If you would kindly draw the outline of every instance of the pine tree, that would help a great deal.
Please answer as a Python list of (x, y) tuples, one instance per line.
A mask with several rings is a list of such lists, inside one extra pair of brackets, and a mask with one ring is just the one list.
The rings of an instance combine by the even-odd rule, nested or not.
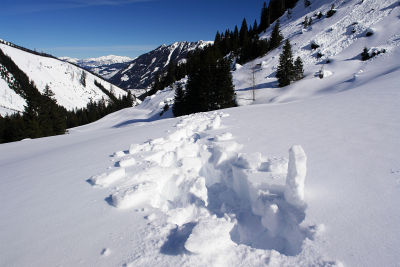
[(366, 60), (370, 59), (370, 57), (367, 47), (364, 47), (362, 54), (361, 52), (361, 57), (362, 61), (366, 61)]
[(294, 76), (294, 72), (293, 59), (290, 41), (288, 40), (287, 39), (283, 47), (283, 50), (280, 56), (279, 60), (279, 64), (277, 70), (276, 76), (278, 79), (279, 87), (281, 87), (289, 85)]
[(219, 109), (233, 107), (237, 106), (233, 83), (232, 80), (232, 75), (230, 69), (230, 62), (226, 59), (220, 59), (217, 64), (216, 77), (216, 84), (215, 88), (217, 89), (217, 104), (215, 109)]
[(278, 47), (281, 43), (283, 39), (283, 37), (280, 32), (280, 22), (281, 21), (277, 20), (274, 26), (273, 30), (271, 34), (270, 42), (270, 46), (271, 50)]
[(251, 36), (253, 36), (257, 34), (258, 28), (257, 20), (255, 20), (253, 24), (253, 30)]
[(294, 71), (295, 75), (294, 76), (294, 81), (300, 80), (300, 79), (304, 78), (304, 74), (303, 63), (300, 57), (297, 57), (294, 63)]
[(185, 93), (181, 84), (178, 84), (175, 91), (174, 104), (172, 110), (175, 117), (177, 117), (185, 114), (184, 108), (185, 102)]
[(260, 20), (260, 24), (258, 28), (258, 32), (260, 33), (266, 30), (269, 26), (269, 13), (268, 8), (266, 2), (264, 2), (263, 7), (261, 13)]

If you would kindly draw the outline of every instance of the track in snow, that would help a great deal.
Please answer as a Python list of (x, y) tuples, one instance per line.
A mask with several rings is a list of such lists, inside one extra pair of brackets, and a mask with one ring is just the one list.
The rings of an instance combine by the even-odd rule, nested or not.
[[(289, 152), (289, 160), (282, 158), (266, 158), (260, 153), (245, 154), (240, 152), (243, 146), (235, 142), (231, 133), (227, 132), (217, 135), (211, 134), (215, 129), (221, 129), (221, 121), (227, 114), (216, 112), (212, 114), (201, 113), (183, 117), (174, 130), (165, 138), (159, 138), (140, 144), (134, 144), (126, 151), (118, 151), (114, 153), (115, 164), (105, 173), (91, 177), (88, 182), (95, 186), (110, 187), (110, 195), (106, 199), (109, 204), (119, 209), (137, 209), (148, 206), (166, 215), (168, 225), (175, 225), (160, 248), (161, 253), (169, 255), (192, 254), (210, 255), (242, 245), (263, 250), (275, 250), (286, 256), (298, 255), (301, 251), (303, 242), (306, 238), (312, 239), (318, 229), (316, 225), (308, 226), (301, 223), (305, 220), (304, 183), (306, 172), (306, 156), (301, 146), (293, 146)], [(154, 213), (146, 217), (152, 222), (158, 216)]]

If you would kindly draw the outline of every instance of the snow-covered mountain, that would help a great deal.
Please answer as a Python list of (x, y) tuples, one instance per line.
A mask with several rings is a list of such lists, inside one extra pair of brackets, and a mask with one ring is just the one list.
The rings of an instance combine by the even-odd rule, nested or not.
[(142, 55), (127, 64), (127, 66), (119, 71), (113, 76), (109, 80), (122, 88), (129, 89), (145, 89), (149, 87), (154, 80), (155, 73), (162, 73), (166, 71), (169, 63), (174, 62), (178, 63), (184, 62), (188, 53), (197, 49), (213, 43), (208, 41), (199, 41), (197, 42), (177, 42), (167, 46), (165, 44), (150, 52)]
[[(94, 80), (103, 85), (107, 91), (113, 90), (116, 96), (125, 95), (126, 91), (123, 90), (81, 68), (66, 62), (53, 58), (31, 53), (27, 50), (22, 50), (9, 43), (5, 42), (0, 44), (0, 49), (13, 60), (16, 65), (26, 74), (31, 81), (33, 81), (40, 92), (44, 91), (47, 84), (55, 94), (55, 98), (59, 104), (70, 110), (85, 107), (90, 100), (97, 101), (103, 98), (107, 100), (109, 97), (99, 88), (94, 84)], [(15, 92), (10, 86), (14, 78), (11, 74), (6, 74), (10, 77), (0, 76), (0, 97), (1, 115), (17, 112), (21, 112), (26, 104), (24, 99)], [(83, 86), (81, 80), (83, 72), (86, 82)], [(6, 68), (0, 64), (0, 68)]]
[[(307, 9), (301, 0), (292, 11), (281, 18), (281, 29), (285, 38), (290, 38), (295, 56), (300, 55), (304, 61), (305, 79), (279, 89), (274, 76), (281, 48), (236, 69), (233, 74), (239, 107), (171, 119), (171, 109), (159, 116), (166, 104), (173, 105), (174, 89), (168, 88), (145, 99), (139, 106), (115, 112), (94, 123), (69, 130), (68, 135), (24, 141), (0, 145), (0, 237), (1, 265), (8, 266), (230, 266), (398, 266), (400, 241), (400, 159), (400, 115), (400, 6), (398, 0), (341, 0), (337, 1), (313, 0)], [(361, 61), (360, 54), (365, 46), (372, 51), (386, 51), (366, 61)], [(333, 3), (337, 12), (331, 17), (314, 18), (314, 14), (321, 10), (325, 15)], [(301, 23), (306, 15), (313, 18), (312, 26), (304, 30)], [(255, 67), (256, 101), (252, 101), (252, 72)], [(310, 47), (312, 40), (321, 46), (315, 50)], [(324, 76), (321, 80), (317, 74), (321, 71)]]
[(69, 62), (77, 65), (81, 67), (97, 74), (101, 76), (106, 79), (108, 79), (115, 75), (118, 71), (126, 67), (127, 65), (126, 63), (134, 60), (134, 58), (112, 55), (107, 55), (109, 56), (104, 56), (96, 58), (79, 59), (75, 58), (65, 57), (60, 57), (61, 60)]

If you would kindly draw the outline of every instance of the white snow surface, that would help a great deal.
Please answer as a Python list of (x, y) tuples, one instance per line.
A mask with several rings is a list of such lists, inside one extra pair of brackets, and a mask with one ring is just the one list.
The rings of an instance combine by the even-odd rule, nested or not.
[[(85, 107), (90, 100), (97, 101), (103, 98), (107, 100), (108, 96), (101, 91), (94, 83), (95, 80), (104, 86), (106, 90), (110, 90), (111, 84), (101, 79), (82, 69), (68, 63), (52, 58), (44, 57), (32, 54), (4, 44), (0, 44), (0, 49), (13, 60), (18, 67), (34, 82), (40, 92), (44, 91), (47, 84), (54, 93), (57, 103), (63, 106), (69, 110)], [(3, 104), (5, 107), (20, 111), (22, 102), (14, 97), (12, 99), (2, 94), (0, 98), (6, 99)], [(116, 96), (125, 95), (127, 92), (121, 89), (116, 86), (112, 85), (112, 87)], [(81, 84), (80, 80), (82, 71), (86, 72), (86, 87)]]
[[(26, 101), (19, 95), (13, 90), (9, 87), (8, 82), (0, 76), (0, 116), (10, 115), (17, 112), (23, 112), (24, 110), (24, 106), (26, 105)], [(14, 78), (10, 73), (7, 78), (13, 80), (14, 80)]]
[[(341, 47), (324, 68), (332, 74), (320, 80), (315, 74), (321, 67), (320, 62), (310, 63), (305, 55), (306, 78), (285, 88), (276, 88), (272, 70), (279, 50), (245, 65), (233, 72), (240, 107), (176, 118), (172, 118), (171, 109), (159, 116), (164, 106), (173, 104), (174, 89), (168, 88), (146, 99), (138, 106), (113, 113), (94, 123), (69, 130), (69, 134), (0, 145), (0, 266), (398, 266), (400, 241), (400, 118), (399, 114), (400, 90), (399, 4), (394, 1), (364, 1), (361, 5), (375, 5), (373, 12), (381, 14), (368, 27), (374, 29), (374, 36), (352, 40), (349, 46), (334, 45), (340, 39), (331, 39), (330, 47)], [(337, 22), (356, 17), (357, 13), (349, 13), (359, 1), (336, 2), (335, 15), (310, 29), (310, 39), (317, 39), (312, 32), (322, 23), (328, 28)], [(262, 62), (254, 104), (250, 99), (251, 93), (247, 84), (251, 67)], [(384, 43), (387, 52), (362, 63), (357, 57), (364, 46), (379, 47)], [(312, 8), (327, 10), (331, 6), (325, 1), (312, 1)], [(301, 0), (291, 15), (296, 18), (304, 9)], [(282, 31), (288, 33), (287, 25), (301, 26), (282, 19)]]

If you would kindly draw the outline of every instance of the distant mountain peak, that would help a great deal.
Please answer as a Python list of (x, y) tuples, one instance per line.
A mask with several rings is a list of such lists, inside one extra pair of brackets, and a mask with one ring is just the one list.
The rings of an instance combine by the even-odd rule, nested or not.
[(197, 49), (202, 49), (206, 46), (213, 43), (212, 41), (205, 41), (201, 40), (196, 42), (191, 42), (185, 41), (179, 42), (175, 42), (169, 45), (163, 44), (154, 50), (142, 55), (125, 65), (126, 66), (109, 79), (114, 83), (123, 88), (128, 89), (144, 89), (150, 87), (154, 80), (155, 74), (165, 72), (170, 62), (174, 62), (181, 65), (186, 59), (188, 53)]

